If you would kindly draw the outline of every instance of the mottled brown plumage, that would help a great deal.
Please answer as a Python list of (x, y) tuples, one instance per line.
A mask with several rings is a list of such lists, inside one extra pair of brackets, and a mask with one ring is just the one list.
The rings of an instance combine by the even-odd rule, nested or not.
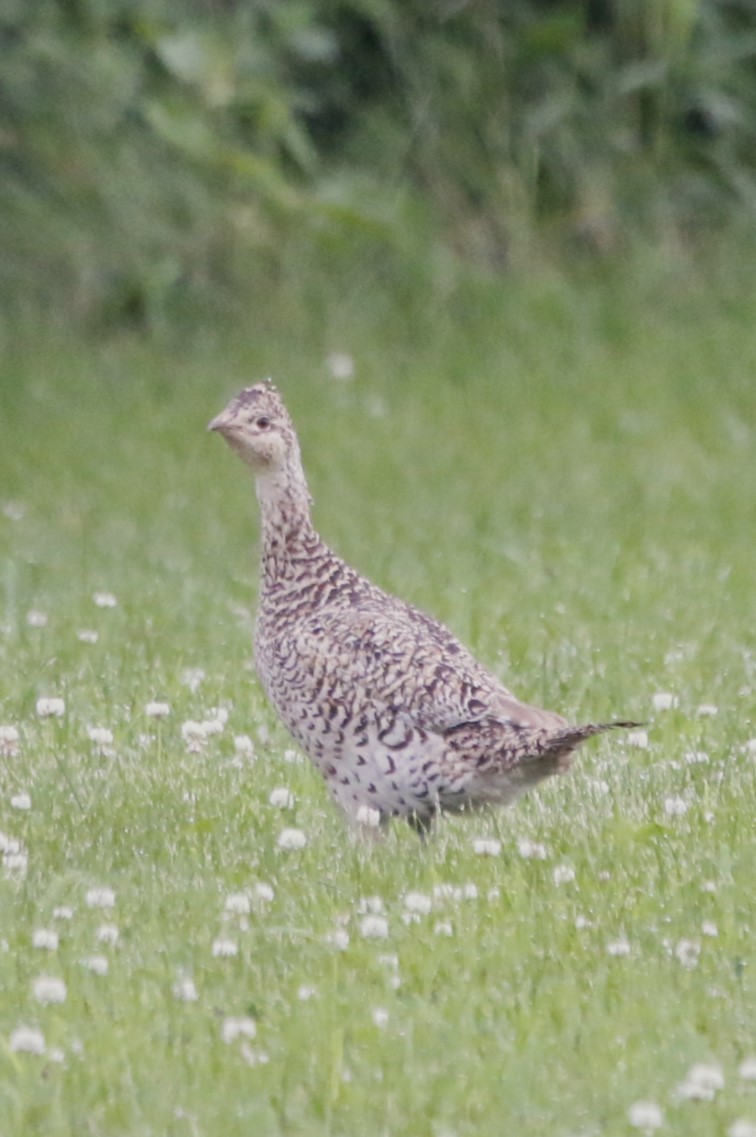
[(507, 804), (543, 778), (568, 770), (572, 751), (588, 737), (624, 723), (571, 726), (560, 715), (523, 704), (438, 621), (371, 584), (328, 548), (312, 526), (308, 493), (295, 428), (276, 389), (267, 383), (243, 390), (210, 424), (254, 471), (262, 522), (262, 571), (255, 645), (256, 664), (263, 685), (283, 722), (325, 778), (332, 796), (351, 819), (405, 817), (419, 832), (427, 829), (438, 812)]

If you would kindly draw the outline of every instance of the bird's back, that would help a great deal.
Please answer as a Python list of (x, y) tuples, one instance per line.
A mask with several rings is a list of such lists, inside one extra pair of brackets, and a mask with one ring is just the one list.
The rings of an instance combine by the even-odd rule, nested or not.
[(364, 804), (387, 814), (416, 814), (428, 807), (431, 794), (437, 805), (456, 808), (472, 804), (471, 784), (484, 778), (487, 770), (501, 769), (501, 787), (491, 774), (487, 791), (475, 803), (509, 799), (526, 786), (509, 773), (526, 742), (565, 728), (563, 717), (522, 703), (468, 651), (443, 624), (411, 605), (388, 594), (366, 580), (320, 543), (280, 580), (268, 580), (261, 594), (256, 639), (256, 661), (263, 684), (284, 723), (332, 785), (332, 792), (349, 813)]

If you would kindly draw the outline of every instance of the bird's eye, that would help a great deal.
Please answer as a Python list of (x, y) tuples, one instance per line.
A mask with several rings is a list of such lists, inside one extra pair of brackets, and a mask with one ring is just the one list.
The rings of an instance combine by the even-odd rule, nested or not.
[(264, 430), (270, 427), (271, 423), (270, 419), (266, 416), (262, 415), (257, 418), (255, 424), (258, 428)]

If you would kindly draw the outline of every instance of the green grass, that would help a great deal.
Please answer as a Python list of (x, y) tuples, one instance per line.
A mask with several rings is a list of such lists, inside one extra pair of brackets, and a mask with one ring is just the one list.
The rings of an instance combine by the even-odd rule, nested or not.
[[(2, 354), (0, 446), (0, 723), (18, 727), (21, 754), (1, 759), (0, 831), (28, 855), (27, 870), (0, 879), (0, 1131), (4, 1137), (319, 1135), (586, 1137), (629, 1134), (628, 1107), (649, 1098), (665, 1109), (664, 1134), (709, 1137), (756, 1113), (756, 1096), (736, 1070), (756, 1049), (754, 981), (756, 764), (743, 745), (755, 735), (756, 597), (754, 574), (756, 411), (756, 293), (657, 277), (646, 281), (487, 287), (404, 313), (366, 297), (325, 306), (311, 324), (296, 305), (267, 332), (255, 325), (231, 343), (198, 335), (187, 347), (7, 336)], [(320, 531), (371, 578), (442, 617), (523, 697), (582, 719), (628, 716), (651, 720), (647, 751), (614, 736), (586, 747), (572, 777), (549, 784), (507, 813), (446, 822), (425, 848), (402, 826), (375, 848), (355, 844), (264, 702), (248, 661), (256, 582), (256, 506), (243, 467), (203, 427), (236, 386), (273, 371), (299, 426)], [(713, 1102), (676, 1101), (675, 1091), (693, 1062), (718, 1062), (726, 1083)], [(187, 752), (180, 725), (226, 706), (229, 722), (199, 755)], [(432, 912), (404, 922), (404, 895), (474, 884), (475, 896), (434, 897)], [(360, 907), (379, 896), (389, 925), (386, 940), (364, 938)], [(352, 351), (358, 372), (351, 384), (330, 380), (324, 358), (330, 349)], [(12, 1050), (10, 1036), (22, 1024), (44, 1031), (46, 1056)], [(41, 1006), (31, 985), (42, 974), (65, 980), (66, 1001)], [(223, 1041), (224, 1019), (251, 1016), (257, 1037)], [(39, 696), (64, 697), (65, 716), (43, 721), (34, 711)], [(309, 841), (301, 852), (277, 848), (282, 827), (301, 827)], [(87, 907), (87, 889), (113, 888), (113, 911)], [(223, 915), (227, 895), (250, 893), (250, 915)], [(114, 744), (101, 755), (86, 736), (89, 726), (110, 728)], [(686, 939), (701, 944), (696, 967), (684, 968), (674, 951)], [(502, 841), (499, 856), (476, 856), (471, 841), (480, 835)], [(678, 709), (655, 714), (651, 697), (660, 690), (678, 695)], [(172, 714), (159, 724), (143, 711), (151, 699), (168, 700)], [(296, 796), (290, 811), (269, 805), (270, 791), (285, 786)], [(58, 930), (56, 952), (31, 946), (37, 929)], [(192, 977), (198, 999), (184, 1002), (173, 991), (180, 978)], [(255, 740), (257, 760), (235, 755), (236, 734)], [(219, 935), (238, 943), (236, 958), (212, 955)], [(545, 860), (522, 857), (519, 841), (543, 843)], [(119, 927), (116, 946), (97, 942), (103, 923)], [(82, 965), (94, 954), (108, 958), (106, 976)], [(97, 608), (96, 591), (113, 591), (118, 607)], [(668, 798), (685, 800), (684, 816), (667, 815)], [(328, 941), (337, 928), (350, 936), (345, 951)], [(559, 865), (574, 868), (575, 881), (554, 882)], [(607, 945), (626, 938), (630, 955), (611, 955)], [(205, 673), (195, 691), (185, 682), (187, 668)], [(273, 886), (272, 901), (256, 898), (257, 883)], [(46, 627), (28, 626), (33, 610), (47, 614)], [(12, 805), (28, 792), (30, 810)]]

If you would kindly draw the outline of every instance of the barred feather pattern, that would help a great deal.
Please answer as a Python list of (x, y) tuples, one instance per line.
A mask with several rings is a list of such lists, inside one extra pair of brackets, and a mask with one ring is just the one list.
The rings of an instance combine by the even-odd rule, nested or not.
[(351, 568), (324, 543), (312, 526), (309, 495), (294, 426), (276, 389), (266, 382), (244, 390), (210, 424), (254, 471), (261, 516), (261, 581), (255, 637), (255, 661), (262, 685), (285, 726), (322, 774), (336, 803), (356, 822), (363, 806), (377, 812), (383, 825), (393, 817), (404, 817), (421, 833), (428, 829), (437, 813), (508, 804), (543, 779), (568, 770), (573, 752), (588, 737), (630, 722), (569, 726), (561, 715), (522, 703), (468, 651), (444, 625), (411, 605), (382, 591)]

